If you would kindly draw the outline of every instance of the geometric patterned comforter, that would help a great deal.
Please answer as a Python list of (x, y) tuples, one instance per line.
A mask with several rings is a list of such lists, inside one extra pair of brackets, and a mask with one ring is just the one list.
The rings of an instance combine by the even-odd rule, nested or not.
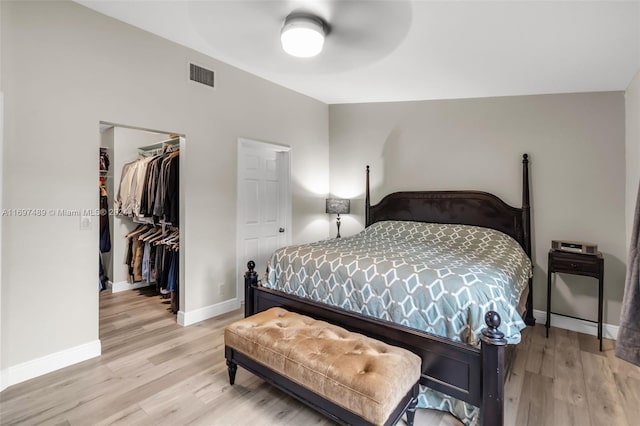
[[(502, 319), (500, 329), (509, 343), (520, 343), (520, 331), (526, 326), (517, 311), (517, 305), (531, 275), (532, 265), (519, 244), (512, 238), (496, 230), (466, 225), (454, 225), (401, 221), (384, 221), (375, 223), (358, 234), (350, 237), (281, 248), (274, 253), (269, 262), (263, 286), (366, 315), (390, 321), (442, 337), (474, 345), (478, 345), (481, 329), (485, 327), (484, 314), (490, 310), (498, 311)], [(479, 420), (478, 408), (421, 385), (418, 406), (448, 411), (470, 426), (477, 425)]]
[(429, 333), (474, 345), (479, 343), (480, 330), (485, 327), (484, 314), (490, 310), (498, 311), (502, 319), (501, 329), (509, 343), (519, 343), (521, 330), (526, 326), (517, 311), (517, 304), (531, 274), (531, 263), (519, 244), (512, 238), (496, 230), (468, 225), (454, 225), (401, 221), (383, 221), (374, 224), (354, 236), (282, 248), (276, 251), (269, 262), (266, 281), (263, 286), (366, 315), (390, 321)]

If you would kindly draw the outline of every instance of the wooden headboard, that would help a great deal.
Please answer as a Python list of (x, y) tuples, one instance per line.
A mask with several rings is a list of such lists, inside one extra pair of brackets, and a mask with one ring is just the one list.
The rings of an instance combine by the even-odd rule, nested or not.
[(370, 205), (369, 165), (366, 169), (365, 219), (367, 227), (376, 222), (387, 220), (399, 220), (451, 224), (462, 224), (478, 226), (495, 229), (509, 235), (519, 242), (529, 257), (531, 257), (528, 154), (523, 154), (523, 174), (522, 207), (518, 208), (510, 206), (495, 195), (486, 192), (474, 191), (423, 191), (397, 192), (387, 195), (376, 205)]
[[(370, 193), (369, 166), (366, 167), (365, 221), (367, 227), (376, 222), (387, 220), (400, 220), (452, 224), (462, 224), (480, 226), (497, 230), (509, 235), (519, 242), (526, 254), (531, 258), (531, 222), (530, 215), (529, 166), (528, 153), (522, 156), (523, 171), (522, 192), (522, 208), (511, 207), (495, 195), (486, 192), (474, 191), (423, 191), (397, 192), (387, 195), (376, 205), (370, 205)], [(534, 324), (532, 300), (532, 283), (529, 279), (529, 290), (526, 323), (530, 325)]]

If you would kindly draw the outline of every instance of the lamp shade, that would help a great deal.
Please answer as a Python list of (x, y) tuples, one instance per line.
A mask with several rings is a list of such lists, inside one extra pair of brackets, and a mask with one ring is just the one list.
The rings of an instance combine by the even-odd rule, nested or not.
[(293, 13), (286, 18), (281, 31), (281, 42), (284, 51), (293, 56), (304, 58), (312, 57), (318, 55), (322, 50), (326, 33), (324, 24), (322, 20), (312, 15), (299, 13)]
[(350, 214), (350, 200), (346, 199), (328, 198), (326, 201), (326, 213), (331, 214)]

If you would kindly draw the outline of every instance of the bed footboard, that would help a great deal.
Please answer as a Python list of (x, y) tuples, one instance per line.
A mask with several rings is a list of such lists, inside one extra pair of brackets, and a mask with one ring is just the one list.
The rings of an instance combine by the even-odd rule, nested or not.
[(419, 355), (422, 360), (422, 369), (421, 384), (476, 406), (480, 407), (480, 419), (483, 426), (503, 426), (504, 406), (505, 355), (506, 341), (503, 334), (499, 329), (501, 320), (499, 315), (492, 311), (486, 314), (485, 319), (487, 326), (482, 332), (480, 349), (475, 347), (418, 331), (393, 323), (347, 311), (259, 286), (254, 262), (250, 260), (245, 277), (245, 317), (272, 307), (279, 307), (338, 325), (354, 332), (360, 333), (393, 345), (405, 348)]

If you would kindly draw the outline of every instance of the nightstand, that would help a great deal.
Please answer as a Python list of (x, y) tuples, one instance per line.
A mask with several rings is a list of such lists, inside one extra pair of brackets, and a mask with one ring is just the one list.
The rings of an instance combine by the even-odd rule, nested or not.
[[(602, 352), (603, 303), (604, 260), (601, 251), (596, 255), (591, 255), (575, 253), (551, 249), (548, 256), (548, 275), (547, 298), (546, 335), (548, 337), (551, 318), (551, 295), (552, 273), (562, 273), (592, 277), (598, 279), (599, 288), (598, 295), (598, 317), (597, 321), (582, 319), (591, 322), (597, 322), (597, 333), (601, 350)], [(570, 317), (571, 316), (554, 313), (555, 314)]]

